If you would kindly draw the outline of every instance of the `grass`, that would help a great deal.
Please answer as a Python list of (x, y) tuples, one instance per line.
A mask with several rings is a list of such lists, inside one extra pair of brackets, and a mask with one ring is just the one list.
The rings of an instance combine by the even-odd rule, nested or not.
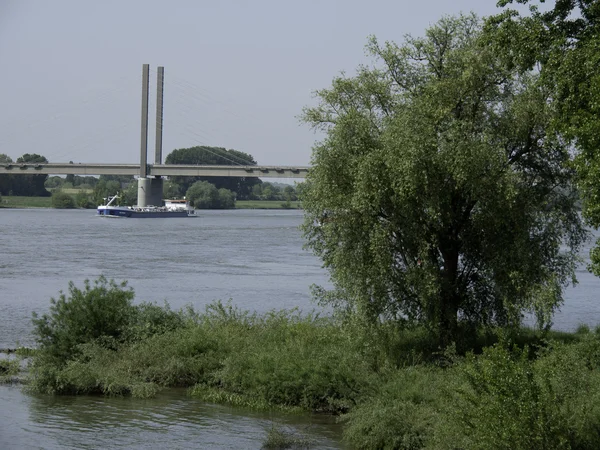
[(5, 196), (3, 195), (0, 202), (0, 207), (9, 208), (52, 208), (52, 199), (50, 196), (46, 197), (37, 197), (15, 196)]
[[(0, 203), (0, 207), (9, 208), (52, 208), (52, 201), (51, 197), (36, 197), (14, 196), (2, 196)], [(291, 201), (288, 207), (284, 201), (241, 200), (236, 202), (236, 209), (301, 209), (301, 201)], [(73, 196), (82, 191), (78, 189), (63, 189), (62, 191)]]

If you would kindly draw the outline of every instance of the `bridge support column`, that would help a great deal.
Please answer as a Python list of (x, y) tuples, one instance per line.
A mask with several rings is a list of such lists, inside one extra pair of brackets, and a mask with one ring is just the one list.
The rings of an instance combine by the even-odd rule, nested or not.
[(144, 178), (140, 177), (138, 180), (138, 194), (137, 205), (141, 207), (151, 206), (162, 206), (163, 184), (163, 178), (159, 177), (153, 178)]

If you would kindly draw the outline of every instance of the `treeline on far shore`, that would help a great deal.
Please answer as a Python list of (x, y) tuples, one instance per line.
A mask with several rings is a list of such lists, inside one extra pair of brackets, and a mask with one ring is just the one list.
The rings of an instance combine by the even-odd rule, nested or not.
[[(600, 447), (600, 331), (581, 326), (574, 334), (522, 328), (506, 329), (463, 328), (457, 343), (442, 350), (424, 327), (403, 327), (390, 323), (368, 323), (353, 315), (323, 316), (291, 310), (273, 311), (260, 315), (243, 311), (228, 303), (214, 302), (201, 312), (189, 308), (178, 311), (148, 303), (134, 303), (134, 292), (125, 285), (101, 277), (80, 289), (71, 283), (67, 292), (52, 300), (49, 313), (34, 317), (34, 330), (39, 346), (33, 353), (25, 388), (33, 392), (51, 394), (97, 394), (148, 398), (167, 387), (187, 387), (190, 395), (205, 401), (267, 410), (337, 414), (344, 425), (344, 439), (351, 448), (442, 449), (559, 449), (588, 449)], [(10, 362), (0, 367), (5, 380), (17, 375), (19, 362)]]
[[(53, 201), (53, 197), (38, 197), (16, 196), (3, 196), (0, 200), (0, 208), (54, 208)], [(293, 201), (265, 200), (237, 200), (235, 203), (235, 209), (301, 209), (301, 202), (297, 200)], [(68, 208), (84, 208), (88, 209), (95, 208), (99, 205), (92, 205), (92, 203), (88, 203), (87, 206), (77, 206), (78, 189), (66, 189), (62, 191), (63, 195), (68, 195), (72, 200), (67, 203), (74, 206), (68, 206)]]

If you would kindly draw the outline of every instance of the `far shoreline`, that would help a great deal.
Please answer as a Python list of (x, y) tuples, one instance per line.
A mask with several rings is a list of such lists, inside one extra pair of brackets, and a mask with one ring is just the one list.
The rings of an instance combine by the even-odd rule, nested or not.
[[(36, 197), (14, 196), (2, 196), (0, 200), (0, 209), (60, 209), (52, 207), (52, 197)], [(234, 209), (279, 209), (283, 210), (288, 209), (301, 209), (301, 201), (292, 201), (288, 202), (279, 200), (237, 200)], [(75, 209), (86, 209), (84, 208), (72, 208)], [(89, 208), (90, 211), (96, 208)]]

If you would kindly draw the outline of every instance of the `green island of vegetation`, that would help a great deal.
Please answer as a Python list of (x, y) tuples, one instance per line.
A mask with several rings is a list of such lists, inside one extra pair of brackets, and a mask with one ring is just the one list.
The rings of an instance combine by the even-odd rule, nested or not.
[[(101, 277), (52, 300), (49, 313), (33, 318), (38, 347), (32, 354), (27, 389), (40, 393), (151, 396), (163, 387), (188, 387), (190, 395), (208, 401), (263, 409), (336, 414), (344, 425), (344, 439), (352, 449), (600, 449), (600, 330), (582, 326), (572, 333), (552, 331), (552, 315), (563, 302), (563, 288), (573, 282), (579, 251), (587, 236), (584, 226), (600, 226), (598, 130), (600, 126), (600, 46), (600, 3), (559, 1), (546, 13), (532, 5), (526, 16), (508, 8), (483, 23), (473, 16), (444, 17), (421, 38), (408, 37), (402, 45), (370, 39), (367, 48), (377, 62), (373, 67), (362, 66), (355, 77), (338, 76), (330, 88), (316, 92), (321, 103), (304, 111), (303, 119), (326, 135), (314, 149), (313, 165), (300, 196), (306, 217), (303, 227), (308, 245), (330, 270), (334, 290), (314, 289), (315, 299), (334, 310), (331, 316), (277, 310), (259, 316), (216, 301), (201, 312), (134, 303), (134, 291)], [(309, 442), (291, 442), (274, 429), (271, 447), (309, 446)], [(591, 270), (600, 275), (600, 247), (591, 252)], [(16, 365), (2, 362), (0, 376), (13, 377)], [(537, 318), (536, 328), (522, 327), (525, 313)], [(508, 7), (512, 0), (501, 0), (499, 6)]]

